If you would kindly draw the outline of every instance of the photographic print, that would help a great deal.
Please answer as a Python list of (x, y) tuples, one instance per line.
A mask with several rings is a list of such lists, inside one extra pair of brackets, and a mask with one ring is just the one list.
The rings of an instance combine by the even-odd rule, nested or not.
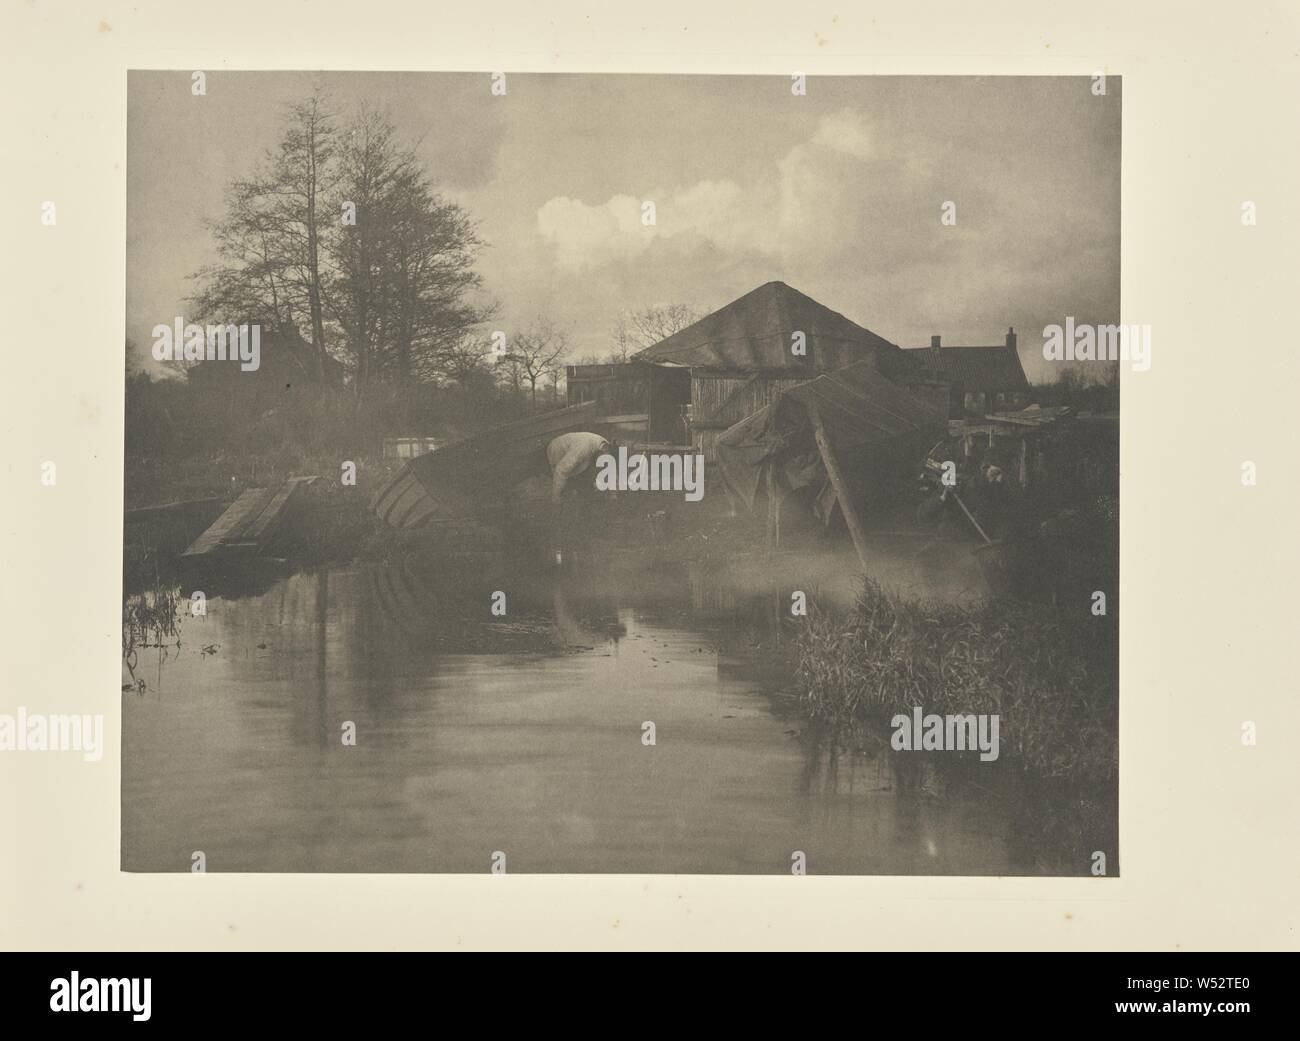
[(138, 70), (128, 74), (125, 494), (123, 562), (121, 868), (136, 872), (624, 873), (1118, 876), (1119, 375), (1151, 366), (1150, 329), (1120, 323), (1121, 79), (1097, 76), (775, 76)]

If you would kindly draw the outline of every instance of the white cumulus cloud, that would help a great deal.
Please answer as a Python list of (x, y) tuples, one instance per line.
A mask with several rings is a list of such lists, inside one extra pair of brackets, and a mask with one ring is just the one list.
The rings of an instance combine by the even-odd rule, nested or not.
[[(769, 165), (756, 171), (752, 182), (743, 186), (732, 179), (708, 179), (668, 191), (652, 191), (643, 200), (620, 194), (602, 203), (591, 204), (565, 196), (551, 198), (537, 212), (537, 226), (542, 238), (552, 246), (559, 264), (575, 270), (635, 259), (657, 241), (690, 249), (704, 240), (729, 253), (755, 252), (776, 257), (817, 247), (823, 250), (839, 248), (852, 229), (844, 217), (864, 191), (864, 169), (867, 163), (878, 164), (871, 136), (861, 117), (848, 109), (822, 117), (811, 135)], [(647, 226), (641, 220), (641, 202), (654, 201), (657, 223)]]

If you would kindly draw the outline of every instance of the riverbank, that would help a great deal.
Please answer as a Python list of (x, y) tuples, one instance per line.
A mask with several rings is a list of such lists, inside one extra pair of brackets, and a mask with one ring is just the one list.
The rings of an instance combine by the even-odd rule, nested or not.
[[(549, 501), (549, 481), (538, 476), (505, 495), (492, 497), (474, 516), (438, 517), (414, 531), (398, 531), (385, 525), (370, 509), (375, 494), (405, 462), (362, 457), (342, 463), (333, 456), (313, 456), (287, 449), (281, 452), (238, 458), (223, 454), (174, 462), (139, 460), (130, 465), (126, 496), (129, 523), (125, 541), (124, 570), (128, 592), (179, 577), (179, 555), (191, 540), (246, 488), (274, 486), (292, 476), (317, 475), (321, 479), (302, 491), (269, 556), (283, 561), (290, 571), (361, 562), (417, 567), (437, 565), (475, 569), (522, 558), (554, 562), (556, 556), (602, 556), (633, 549), (643, 556), (676, 561), (722, 558), (764, 550), (762, 524), (749, 514), (731, 515), (720, 502), (687, 503), (677, 494), (599, 494), (585, 487), (557, 506)], [(163, 510), (143, 525), (129, 519), (152, 507), (201, 500), (215, 502), (202, 524), (196, 527), (193, 516), (168, 518)]]
[(1117, 773), (1118, 635), (1114, 616), (1093, 616), (1085, 605), (1071, 610), (1000, 600), (984, 600), (962, 605), (905, 599), (868, 580), (851, 611), (815, 611), (799, 634), (796, 669), (803, 703), (809, 716), (831, 727), (862, 726), (880, 740), (889, 741), (889, 721), (897, 714), (911, 715), (918, 706), (928, 714), (998, 714), (1003, 752), (1027, 773), (1045, 780), (1095, 788), (1113, 785)]

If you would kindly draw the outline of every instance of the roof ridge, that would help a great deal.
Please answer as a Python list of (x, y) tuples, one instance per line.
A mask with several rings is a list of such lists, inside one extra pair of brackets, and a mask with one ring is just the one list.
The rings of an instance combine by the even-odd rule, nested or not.
[[(943, 344), (941, 343), (937, 349), (944, 350), (985, 349), (1004, 349), (1012, 345), (1006, 344)], [(908, 350), (927, 350), (934, 349), (934, 345), (922, 345), (904, 348)]]
[[(777, 333), (755, 333), (744, 336), (726, 337), (710, 337), (708, 342), (718, 344), (775, 338), (784, 342), (785, 334), (784, 331)], [(817, 338), (828, 341), (849, 343), (860, 342), (858, 338), (819, 333)], [(685, 350), (694, 350), (699, 348), (702, 344), (692, 344), (673, 348), (665, 353), (675, 353)], [(878, 334), (870, 334), (884, 340)], [(658, 341), (662, 343), (666, 341)]]
[[(801, 327), (811, 337), (828, 345), (847, 345), (867, 348), (898, 347), (892, 342), (782, 280), (770, 279), (681, 329), (635, 352), (631, 358), (646, 361), (678, 358), (696, 352), (708, 355), (720, 363), (726, 358), (717, 348), (729, 344), (750, 346), (748, 360), (738, 359), (746, 365), (758, 364), (752, 348), (757, 344), (783, 340), (791, 331)], [(837, 364), (833, 356), (828, 362)]]

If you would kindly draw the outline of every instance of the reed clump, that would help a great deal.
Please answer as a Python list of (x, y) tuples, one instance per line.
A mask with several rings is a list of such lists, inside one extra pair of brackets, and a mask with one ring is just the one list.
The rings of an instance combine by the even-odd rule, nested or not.
[(1081, 784), (1108, 784), (1117, 773), (1118, 642), (1113, 619), (1006, 600), (988, 600), (969, 605), (907, 600), (868, 580), (851, 612), (811, 612), (798, 640), (796, 673), (803, 705), (810, 716), (835, 728), (865, 721), (887, 739), (889, 719), (919, 706), (927, 713), (998, 713), (1003, 751), (1034, 775)]

